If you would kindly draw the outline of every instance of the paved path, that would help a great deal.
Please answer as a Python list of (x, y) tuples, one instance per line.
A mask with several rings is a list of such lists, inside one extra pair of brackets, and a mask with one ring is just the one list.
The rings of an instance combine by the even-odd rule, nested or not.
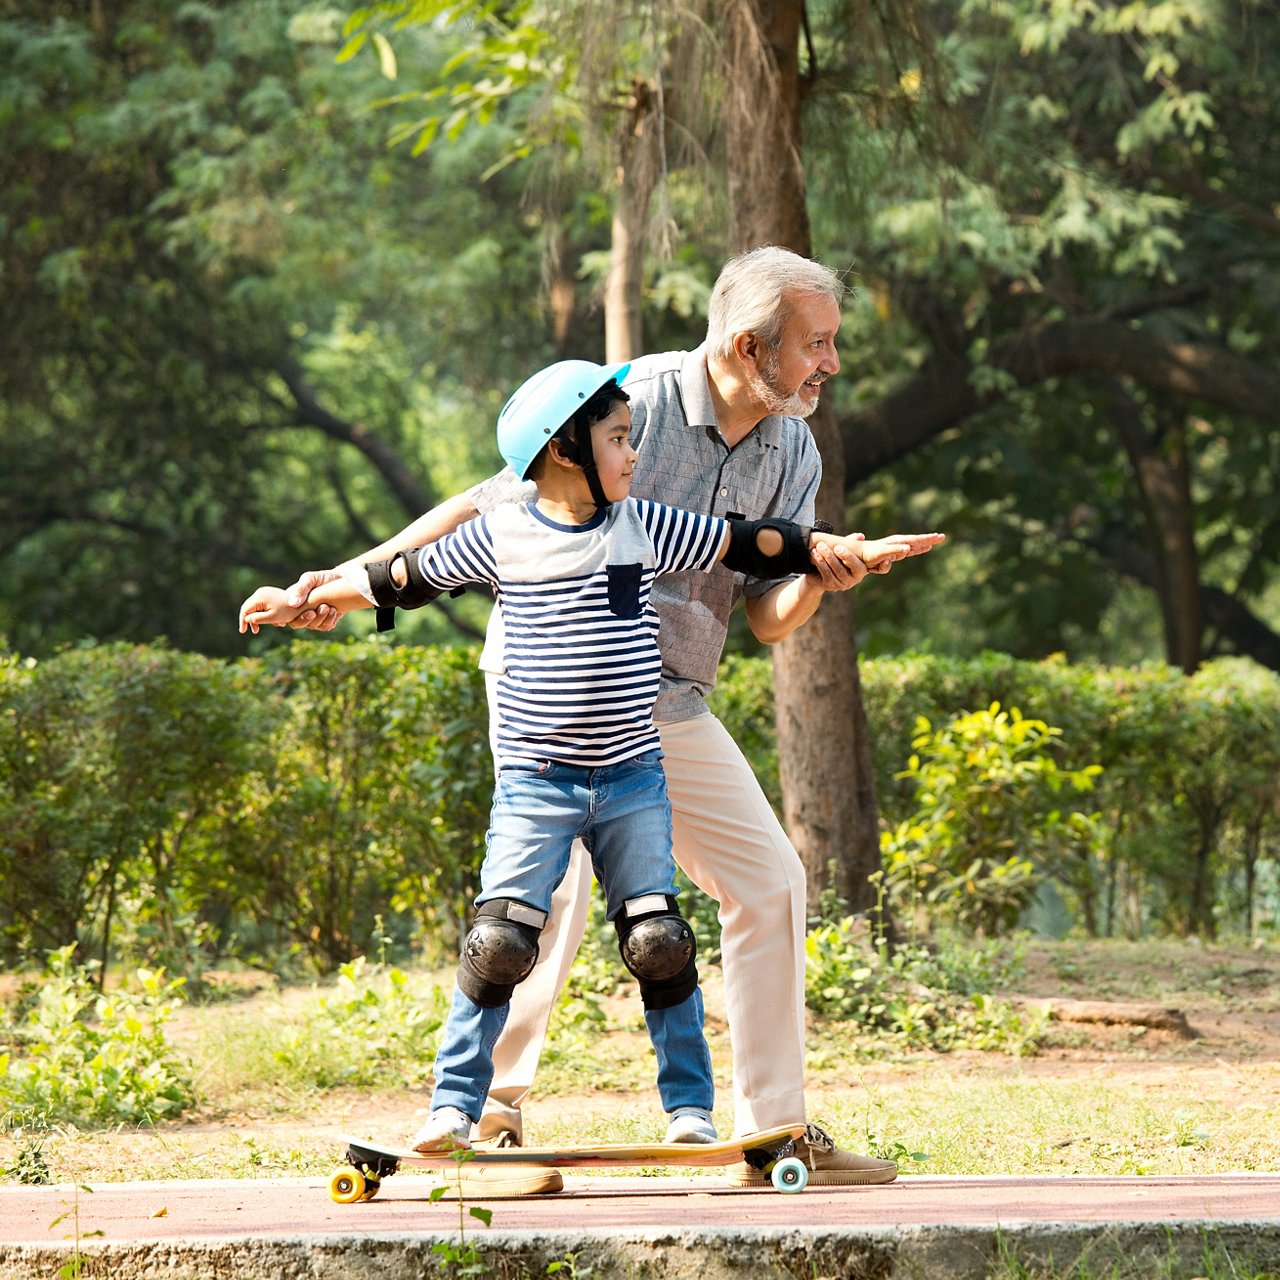
[[(888, 1186), (856, 1189), (811, 1187), (798, 1194), (728, 1188), (717, 1178), (567, 1176), (562, 1194), (474, 1202), (493, 1211), (492, 1225), (507, 1230), (548, 1230), (583, 1225), (624, 1228), (680, 1225), (792, 1227), (803, 1224), (834, 1226), (998, 1225), (1024, 1221), (1094, 1223), (1204, 1221), (1270, 1223), (1280, 1230), (1280, 1175), (1222, 1175), (1211, 1177), (908, 1177)], [(0, 1189), (0, 1243), (45, 1243), (62, 1238), (71, 1227), (63, 1216), (78, 1208), (81, 1235), (102, 1231), (104, 1239), (135, 1242), (202, 1237), (456, 1231), (458, 1218), (457, 1201), (429, 1201), (434, 1178), (400, 1173), (384, 1181), (376, 1199), (355, 1205), (334, 1205), (322, 1179), (292, 1179), (105, 1183), (77, 1196), (72, 1186)]]
[[(1060, 1260), (1069, 1241), (1110, 1239), (1114, 1252), (1168, 1248), (1181, 1239), (1193, 1254), (1215, 1240), (1248, 1257), (1253, 1274), (1280, 1274), (1280, 1173), (1202, 1177), (903, 1177), (890, 1186), (859, 1189), (811, 1187), (799, 1194), (729, 1189), (719, 1177), (566, 1176), (566, 1190), (558, 1195), (477, 1201), (493, 1213), (489, 1227), (468, 1217), (466, 1235), (480, 1247), (523, 1258), (526, 1272), (494, 1266), (495, 1274), (545, 1275), (546, 1260), (608, 1247), (610, 1261), (596, 1262), (598, 1276), (620, 1275), (639, 1264), (615, 1250), (634, 1247), (655, 1266), (666, 1248), (702, 1280), (733, 1270), (733, 1242), (748, 1243), (755, 1275), (822, 1275), (821, 1257), (841, 1276), (973, 1276), (960, 1254), (990, 1259), (997, 1240), (1029, 1242), (1043, 1256), (1045, 1239), (1056, 1240)], [(375, 1200), (348, 1206), (331, 1202), (324, 1179), (284, 1179), (105, 1183), (88, 1190), (64, 1186), (0, 1188), (0, 1278), (50, 1273), (42, 1269), (74, 1248), (101, 1266), (85, 1274), (193, 1276), (394, 1276), (416, 1249), (430, 1259), (430, 1242), (458, 1237), (457, 1201), (429, 1199), (435, 1176), (405, 1173), (386, 1179)], [(929, 1246), (895, 1271), (876, 1251), (903, 1260), (908, 1242)], [(796, 1272), (791, 1262), (768, 1263), (771, 1253), (808, 1259)], [(680, 1275), (668, 1258), (662, 1271), (635, 1270), (633, 1274)]]

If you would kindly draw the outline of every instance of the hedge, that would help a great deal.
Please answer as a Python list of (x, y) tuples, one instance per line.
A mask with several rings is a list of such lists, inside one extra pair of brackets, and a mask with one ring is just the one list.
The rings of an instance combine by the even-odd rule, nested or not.
[[(0, 650), (0, 962), (10, 968), (43, 963), (46, 953), (76, 941), (80, 955), (157, 965), (188, 975), (226, 955), (324, 972), (386, 943), (453, 952), (475, 888), (492, 783), (483, 688), (473, 648), (399, 648), (379, 639), (335, 643), (312, 638), (279, 647), (264, 658), (225, 662), (157, 646), (85, 645), (39, 663)], [(1080, 925), (1101, 933), (1251, 931), (1274, 926), (1280, 763), (1280, 678), (1242, 662), (1216, 661), (1190, 679), (1167, 667), (1094, 668), (985, 655), (968, 661), (918, 655), (863, 662), (862, 684), (873, 739), (881, 815), (888, 828), (912, 814), (912, 781), (902, 775), (921, 716), (935, 725), (995, 702), (1061, 729), (1058, 764), (1063, 769), (1103, 768), (1087, 800), (1112, 833), (1085, 901), (1073, 900)], [(712, 701), (778, 800), (770, 670), (767, 660), (729, 658)]]

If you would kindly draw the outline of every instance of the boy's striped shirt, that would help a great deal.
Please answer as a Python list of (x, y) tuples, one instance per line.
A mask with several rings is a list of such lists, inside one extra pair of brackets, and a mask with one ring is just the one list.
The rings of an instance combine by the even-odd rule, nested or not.
[(579, 526), (555, 524), (530, 504), (506, 504), (419, 551), (422, 575), (443, 590), (480, 581), (494, 588), (505, 625), (503, 671), (498, 679), (496, 744), (499, 758), (546, 759), (588, 767), (618, 763), (659, 746), (652, 715), (662, 667), (657, 641), (659, 621), (648, 599), (654, 579), (662, 574), (713, 569), (728, 526), (723, 519), (628, 497)]

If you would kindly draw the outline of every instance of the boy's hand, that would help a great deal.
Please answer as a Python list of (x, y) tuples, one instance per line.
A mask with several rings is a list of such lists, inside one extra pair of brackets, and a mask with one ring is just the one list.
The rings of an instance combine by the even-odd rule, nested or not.
[(286, 626), (302, 611), (300, 607), (288, 604), (286, 592), (278, 588), (265, 586), (259, 588), (241, 604), (239, 616), (239, 630), (242, 635), (247, 630), (257, 634), (261, 625)]
[(923, 534), (896, 534), (873, 540), (863, 540), (854, 544), (856, 551), (871, 572), (886, 573), (896, 561), (926, 553), (945, 539), (945, 535), (936, 532)]
[(944, 540), (945, 535), (938, 533), (893, 535), (868, 541), (862, 533), (852, 533), (844, 536), (815, 531), (811, 536), (811, 557), (825, 591), (840, 591), (856, 585), (870, 572), (886, 574), (897, 560), (925, 553)]

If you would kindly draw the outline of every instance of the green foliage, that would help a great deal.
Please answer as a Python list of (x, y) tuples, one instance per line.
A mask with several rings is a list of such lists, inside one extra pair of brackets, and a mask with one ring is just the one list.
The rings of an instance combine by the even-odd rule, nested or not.
[(756, 775), (775, 810), (780, 811), (782, 802), (777, 753), (771, 665), (769, 661), (730, 654), (724, 658), (718, 674), (716, 687), (709, 696), (708, 705), (751, 761)]
[(10, 966), (74, 939), (99, 955), (198, 976), (220, 954), (268, 955), (273, 966), (289, 954), (325, 971), (369, 949), (380, 917), (400, 948), (430, 936), (446, 950), (472, 896), (492, 784), (483, 689), (471, 650), (400, 650), (372, 641), (364, 644), (300, 644), (263, 661), (228, 664), (160, 648), (109, 646), (68, 651), (39, 664), (6, 655), (0, 663), (0, 939)]
[[(0, 632), (39, 656), (86, 636), (149, 642), (159, 635), (207, 653), (243, 651), (231, 621), (236, 603), (265, 577), (288, 580), (302, 567), (332, 563), (342, 547), (366, 546), (430, 504), (441, 440), (449, 442), (440, 484), (477, 480), (495, 463), (491, 425), (504, 394), (548, 346), (536, 305), (540, 250), (519, 211), (519, 187), (481, 178), (501, 143), (497, 126), (432, 165), (385, 146), (385, 125), (367, 111), (386, 83), (362, 61), (334, 69), (341, 31), (298, 0), (246, 0), (215, 6), (127, 0), (95, 11), (18, 4), (0, 17), (3, 225), (0, 325), (13, 340), (0, 377), (0, 494), (6, 514)], [(401, 69), (430, 79), (453, 50), (428, 31), (398, 42)]]
[(1062, 731), (994, 702), (986, 710), (968, 713), (935, 730), (925, 717), (918, 718), (912, 754), (902, 775), (915, 783), (914, 813), (881, 838), (886, 882), (896, 906), (923, 907), (928, 920), (954, 923), (992, 936), (1015, 926), (1051, 865), (1093, 864), (1100, 841), (1094, 816), (1071, 808), (1064, 791), (1090, 791), (1100, 766), (1061, 770), (1050, 754)]
[(325, 969), (367, 951), (375, 920), (385, 918), (400, 943), (440, 934), (448, 941), (474, 895), (493, 780), (483, 685), (471, 650), (410, 650), (373, 641), (351, 644), (304, 644), (274, 651), (258, 674), (277, 706), (270, 767), (254, 780), (253, 800), (235, 833), (251, 891), (277, 929)]
[(429, 1081), (440, 1032), (448, 1012), (448, 995), (435, 983), (425, 990), (398, 968), (369, 964), (362, 956), (340, 967), (335, 991), (320, 998), (313, 1009), (308, 1010), (299, 1026), (290, 1028), (273, 1056), (291, 1080), (321, 1088), (344, 1085), (373, 1087), (393, 1078), (418, 1086)]
[(11, 964), (77, 940), (99, 956), (109, 955), (121, 914), (129, 910), (133, 962), (154, 967), (175, 967), (191, 959), (195, 908), (213, 913), (224, 899), (230, 872), (222, 846), (212, 836), (233, 812), (244, 780), (262, 764), (261, 720), (234, 667), (196, 655), (118, 645), (70, 650), (43, 664), (0, 654), (0, 931), (0, 953)]
[[(1076, 662), (1186, 661), (1172, 643), (1175, 618), (1213, 653), (1248, 653), (1274, 667), (1275, 616), (1262, 586), (1280, 563), (1273, 392), (1248, 404), (1235, 392), (1275, 364), (1277, 263), (1268, 192), (1276, 188), (1276, 162), (1250, 163), (1257, 139), (1280, 123), (1280, 96), (1262, 68), (1274, 60), (1280, 26), (1274, 6), (1180, 1), (1102, 6), (1089, 0), (972, 0), (923, 7), (936, 39), (918, 39), (918, 12), (907, 6), (879, 23), (857, 6), (823, 5), (825, 22), (809, 10), (823, 81), (810, 95), (805, 137), (828, 161), (808, 169), (810, 205), (823, 257), (855, 264), (860, 286), (841, 335), (858, 383), (831, 389), (852, 414), (844, 434), (853, 528), (942, 527), (951, 546), (860, 598), (863, 653), (925, 648), (968, 657), (991, 648), (1034, 659), (1065, 649)], [(1135, 352), (1161, 359), (1184, 342), (1226, 379), (1216, 387), (1179, 385)], [(1132, 358), (1088, 333), (1112, 323), (1135, 340)], [(1190, 536), (1176, 570), (1195, 584), (1160, 584), (1175, 538)], [(1249, 607), (1229, 620), (1224, 597)]]
[[(42, 662), (0, 655), (0, 944), (6, 966), (19, 969), (68, 942), (108, 963), (180, 973), (191, 980), (231, 958), (281, 971), (330, 972), (364, 954), (447, 962), (464, 933), (481, 857), (492, 787), (484, 689), (472, 650), (396, 647), (374, 640), (343, 644), (299, 641), (263, 658), (224, 663), (159, 647), (104, 646), (66, 651)], [(1167, 668), (1088, 668), (987, 654), (971, 661), (920, 655), (864, 662), (862, 681), (876, 761), (879, 805), (890, 838), (885, 863), (901, 888), (916, 883), (932, 917), (1003, 929), (1039, 881), (1032, 920), (1053, 909), (1090, 935), (1275, 930), (1280, 689), (1274, 677), (1238, 662), (1215, 662), (1191, 679)], [(770, 671), (764, 659), (732, 659), (711, 702), (749, 752), (768, 792), (777, 794)], [(607, 993), (625, 978), (599, 901), (575, 980), (583, 997)], [(716, 904), (684, 883), (681, 900), (707, 963), (719, 956)], [(968, 717), (966, 707), (1020, 707)]]
[(806, 1007), (825, 1018), (850, 1022), (867, 1034), (911, 1048), (944, 1051), (964, 1048), (1001, 1051), (1017, 1056), (1033, 1052), (1043, 1032), (1043, 1017), (1019, 1012), (988, 993), (1005, 982), (1019, 964), (1016, 954), (998, 947), (959, 942), (950, 937), (932, 948), (915, 942), (889, 950), (869, 937), (864, 922), (848, 918), (811, 927), (806, 937)]
[(194, 1089), (186, 1066), (178, 1061), (166, 1040), (165, 1025), (181, 1001), (182, 978), (167, 979), (162, 971), (137, 970), (138, 991), (99, 992), (92, 982), (95, 967), (74, 965), (72, 944), (52, 953), (46, 979), (22, 1024), (12, 1030), (16, 1046), (0, 1056), (5, 1075), (0, 1083), (0, 1101), (13, 1123), (140, 1124), (178, 1116), (195, 1101)]
[[(1209, 663), (1193, 677), (1160, 665), (1125, 668), (1024, 660), (986, 651), (970, 659), (922, 653), (862, 662), (862, 688), (872, 742), (880, 817), (890, 832), (909, 824), (916, 807), (909, 762), (920, 718), (943, 725), (969, 708), (1002, 704), (1062, 730), (1053, 736), (1057, 773), (1071, 775), (1096, 768), (1086, 810), (1038, 869), (1088, 935), (1140, 937), (1152, 930), (1172, 933), (1274, 930), (1274, 850), (1280, 823), (1274, 779), (1280, 775), (1280, 680), (1252, 664), (1227, 659)], [(741, 659), (727, 665), (711, 705), (738, 717), (730, 726), (772, 745), (771, 682), (767, 659)], [(755, 757), (766, 790), (777, 787), (769, 752)]]

